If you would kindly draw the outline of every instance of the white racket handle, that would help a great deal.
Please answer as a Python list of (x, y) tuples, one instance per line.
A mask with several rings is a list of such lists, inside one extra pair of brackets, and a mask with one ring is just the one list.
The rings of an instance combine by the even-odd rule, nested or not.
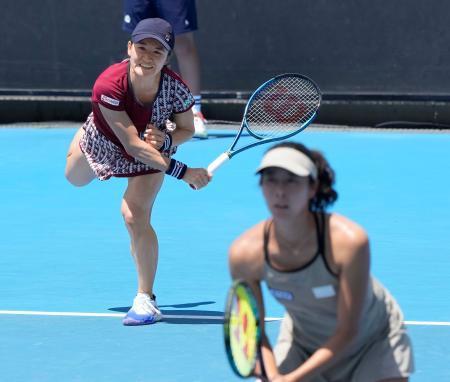
[(207, 168), (208, 173), (212, 175), (216, 170), (228, 160), (230, 159), (230, 157), (228, 153), (226, 151), (219, 156), (212, 162), (211, 162)]

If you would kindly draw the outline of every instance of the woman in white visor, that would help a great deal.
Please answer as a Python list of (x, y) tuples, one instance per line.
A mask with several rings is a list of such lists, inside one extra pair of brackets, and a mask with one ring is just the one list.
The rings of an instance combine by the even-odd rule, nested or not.
[(322, 154), (297, 143), (285, 142), (270, 148), (264, 156), (256, 172), (260, 175), (260, 185), (271, 216), (243, 233), (231, 246), (229, 256), (230, 269), (233, 279), (244, 279), (252, 285), (260, 301), (263, 312), (260, 284), (263, 280), (277, 301), (284, 306), (286, 313), (282, 322), (277, 343), (273, 351), (263, 330), (262, 354), (269, 379), (273, 382), (292, 381), (337, 382), (406, 382), (413, 371), (413, 354), (410, 340), (406, 332), (400, 307), (392, 296), (370, 273), (370, 256), (369, 241), (365, 230), (345, 216), (324, 212), (338, 198), (334, 187), (334, 172)]

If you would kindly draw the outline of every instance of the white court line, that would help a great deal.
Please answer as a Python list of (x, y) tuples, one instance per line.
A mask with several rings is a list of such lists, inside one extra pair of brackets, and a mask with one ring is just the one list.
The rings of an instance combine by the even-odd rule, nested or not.
[[(78, 312), (61, 312), (39, 311), (26, 311), (4, 310), (0, 310), (0, 315), (20, 315), (43, 316), (57, 316), (80, 317), (116, 317), (123, 318), (125, 314), (123, 313), (100, 313)], [(163, 317), (170, 319), (178, 319), (209, 320), (214, 320), (223, 321), (224, 317), (222, 316), (216, 316), (184, 315), (171, 315), (163, 315)], [(266, 316), (265, 321), (276, 321), (281, 320), (281, 318), (267, 317)]]
[[(43, 316), (58, 316), (81, 317), (115, 317), (124, 318), (124, 313), (100, 313), (78, 312), (62, 312), (40, 311), (31, 311), (9, 310), (0, 310), (0, 315), (20, 315)], [(220, 321), (223, 320), (223, 316), (211, 316), (203, 315), (205, 316), (193, 315), (165, 315), (166, 318), (175, 319), (212, 320), (216, 320)], [(405, 325), (424, 326), (450, 326), (450, 322), (424, 321), (404, 321)], [(266, 317), (264, 321), (278, 321), (283, 318), (271, 317)]]
[(450, 326), (450, 322), (443, 322), (425, 321), (405, 321), (403, 322), (407, 325), (412, 325), (421, 326), (419, 325), (426, 326)]
[(125, 314), (111, 313), (94, 313), (72, 312), (61, 312), (39, 311), (28, 311), (0, 310), (0, 314), (5, 315), (25, 315), (48, 316), (62, 316), (85, 317), (123, 317)]

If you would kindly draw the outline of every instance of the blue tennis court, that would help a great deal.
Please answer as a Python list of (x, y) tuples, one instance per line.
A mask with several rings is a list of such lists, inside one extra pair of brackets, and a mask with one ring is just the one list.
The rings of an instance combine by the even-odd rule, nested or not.
[[(222, 340), (222, 318), (226, 292), (230, 283), (227, 265), (227, 249), (232, 240), (245, 229), (268, 216), (253, 172), (266, 147), (260, 147), (244, 152), (218, 170), (212, 183), (206, 188), (196, 192), (174, 178), (166, 179), (155, 206), (153, 220), (159, 238), (160, 256), (155, 288), (166, 321), (151, 326), (123, 327), (120, 320), (135, 295), (135, 270), (128, 248), (128, 238), (120, 212), (120, 202), (127, 180), (115, 179), (78, 188), (69, 185), (64, 178), (65, 155), (77, 124), (60, 128), (5, 127), (0, 129), (1, 212), (0, 239), (0, 381), (71, 381), (237, 381), (227, 363)], [(402, 306), (415, 351), (416, 371), (411, 380), (416, 382), (450, 381), (450, 304), (449, 300), (450, 238), (448, 234), (450, 206), (450, 134), (412, 131), (336, 130), (313, 126), (294, 138), (324, 152), (337, 173), (337, 189), (340, 196), (333, 210), (347, 215), (365, 227), (371, 239), (372, 273), (386, 285)], [(191, 140), (179, 150), (176, 157), (192, 166), (203, 167), (229, 146), (232, 137)], [(283, 311), (268, 293), (264, 293), (268, 316), (279, 319)], [(276, 338), (279, 320), (266, 324), (273, 342)]]

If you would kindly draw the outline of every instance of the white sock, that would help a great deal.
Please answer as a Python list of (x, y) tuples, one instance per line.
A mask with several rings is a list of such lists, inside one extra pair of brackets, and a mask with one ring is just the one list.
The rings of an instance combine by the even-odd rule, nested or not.
[(195, 105), (194, 103), (193, 109), (192, 107), (194, 113), (200, 113), (201, 111), (201, 104), (202, 96), (200, 95), (194, 95)]

